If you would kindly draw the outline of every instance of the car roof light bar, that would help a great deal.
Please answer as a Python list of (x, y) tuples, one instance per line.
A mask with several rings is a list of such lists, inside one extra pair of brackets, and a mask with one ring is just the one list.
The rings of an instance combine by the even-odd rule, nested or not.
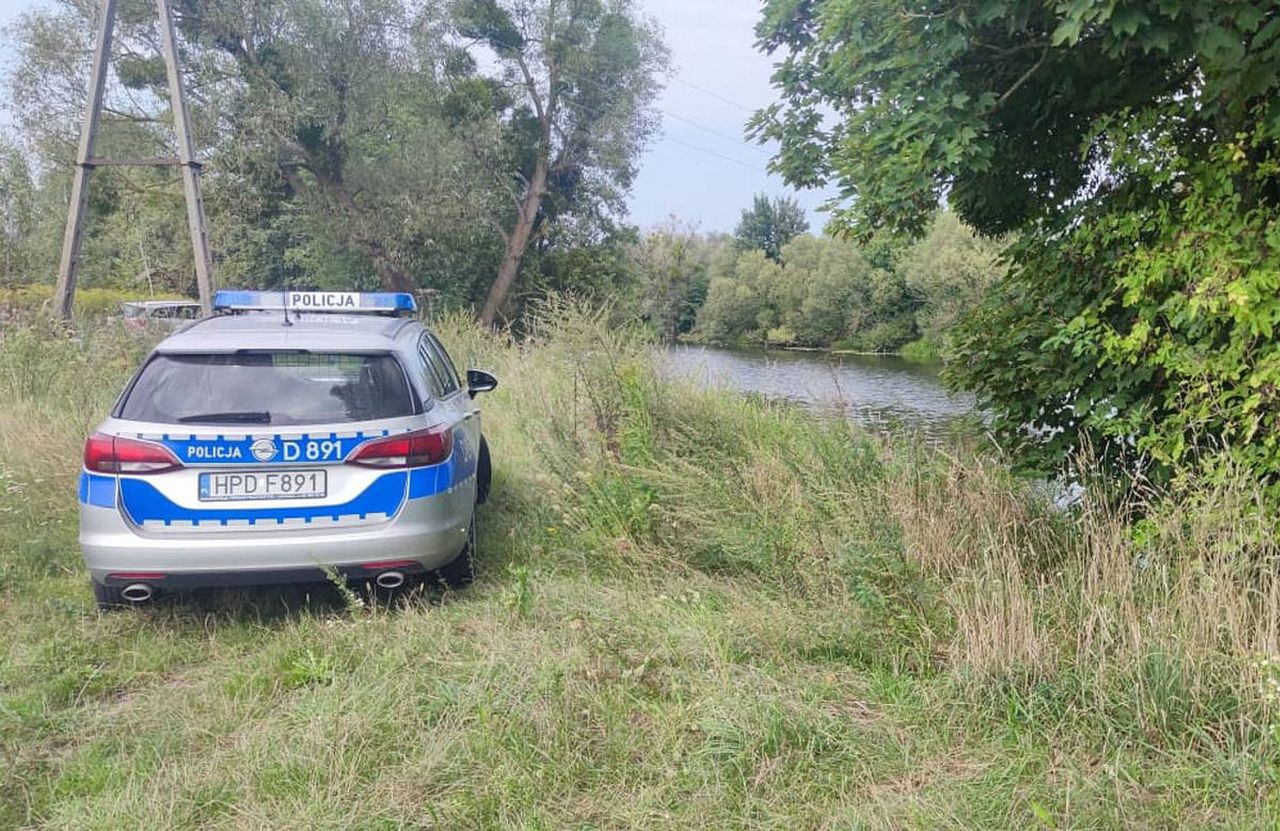
[(410, 293), (385, 293), (225, 290), (215, 292), (213, 303), (214, 310), (225, 312), (252, 311), (276, 311), (393, 314), (404, 314), (417, 312), (417, 304)]

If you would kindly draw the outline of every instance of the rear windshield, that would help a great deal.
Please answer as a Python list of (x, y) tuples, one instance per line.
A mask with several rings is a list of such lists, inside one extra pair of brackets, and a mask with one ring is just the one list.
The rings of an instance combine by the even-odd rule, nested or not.
[(228, 354), (155, 355), (144, 367), (118, 411), (118, 418), (173, 424), (244, 424), (297, 425), (341, 423), (401, 417), (414, 414), (414, 400), (404, 372), (394, 356), (329, 353), (256, 352)]

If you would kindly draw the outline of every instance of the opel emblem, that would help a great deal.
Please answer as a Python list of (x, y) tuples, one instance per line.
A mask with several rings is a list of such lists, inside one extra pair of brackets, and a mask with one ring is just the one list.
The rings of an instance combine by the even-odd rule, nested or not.
[(274, 459), (277, 451), (273, 440), (265, 438), (261, 438), (253, 442), (250, 448), (250, 452), (255, 459), (260, 462), (268, 462)]

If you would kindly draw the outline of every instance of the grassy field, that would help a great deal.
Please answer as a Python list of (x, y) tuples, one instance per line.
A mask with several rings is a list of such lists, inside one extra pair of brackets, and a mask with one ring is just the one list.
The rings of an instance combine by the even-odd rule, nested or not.
[(1088, 504), (1068, 517), (977, 450), (934, 451), (873, 439), (842, 423), (820, 423), (795, 410), (659, 381), (639, 339), (590, 315), (559, 307), (519, 347), (453, 320), (440, 327), (460, 362), (492, 368), (504, 382), (483, 411), (496, 463), (494, 497), (481, 513), (481, 579), (462, 594), (419, 594), (395, 603), (348, 603), (332, 589), (220, 592), (100, 617), (76, 552), (75, 486), (81, 444), (147, 346), (110, 327), (75, 337), (50, 327), (11, 327), (0, 334), (0, 720), (0, 828), (509, 828), (513, 829), (1226, 828), (1273, 827), (1280, 817), (1275, 690), (1280, 687), (1280, 586), (1274, 523), (1258, 512), (1249, 487), (1222, 487), (1182, 506), (1150, 505), (1135, 526), (1122, 508)]

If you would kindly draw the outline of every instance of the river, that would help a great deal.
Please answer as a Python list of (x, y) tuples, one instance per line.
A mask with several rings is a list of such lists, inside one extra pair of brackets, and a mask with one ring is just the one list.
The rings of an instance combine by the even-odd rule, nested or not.
[(705, 385), (720, 386), (773, 399), (785, 399), (826, 413), (842, 414), (857, 423), (880, 432), (919, 432), (932, 439), (943, 438), (962, 417), (975, 413), (972, 396), (949, 392), (942, 384), (935, 367), (918, 365), (895, 356), (838, 354), (783, 350), (730, 350), (677, 344), (667, 350), (666, 371)]

